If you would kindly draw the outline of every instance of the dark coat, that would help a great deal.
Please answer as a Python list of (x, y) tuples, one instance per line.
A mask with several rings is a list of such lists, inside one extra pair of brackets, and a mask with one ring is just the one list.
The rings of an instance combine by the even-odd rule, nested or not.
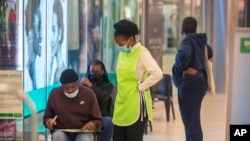
[[(198, 34), (189, 34), (185, 36), (180, 45), (177, 54), (176, 53), (175, 63), (172, 70), (173, 81), (176, 86), (182, 86), (191, 84), (205, 77), (206, 79), (206, 74), (204, 66), (205, 58), (205, 46), (207, 47), (209, 60), (213, 56), (213, 52), (212, 48), (208, 45), (207, 44), (207, 37), (205, 33), (200, 33)], [(196, 68), (194, 69), (198, 70), (197, 74), (193, 75), (186, 75), (182, 78), (182, 72), (187, 70), (189, 67)]]
[(112, 93), (113, 87), (112, 83), (106, 82), (103, 80), (97, 83), (91, 82), (93, 83), (92, 87), (90, 87), (94, 92), (95, 93), (98, 100), (99, 106), (103, 117), (104, 116), (112, 116), (109, 114), (111, 114), (109, 110), (110, 110), (111, 95)]

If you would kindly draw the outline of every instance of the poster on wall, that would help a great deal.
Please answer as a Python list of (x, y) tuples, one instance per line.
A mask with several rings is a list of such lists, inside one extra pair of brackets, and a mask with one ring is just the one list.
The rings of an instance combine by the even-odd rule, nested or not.
[[(77, 69), (78, 74), (80, 78), (84, 76), (84, 73), (86, 73), (87, 67), (88, 64), (92, 61), (96, 59), (101, 59), (102, 33), (102, 1), (100, 0), (79, 0), (79, 25), (78, 23), (79, 29), (79, 48), (77, 49), (73, 49), (69, 51), (69, 67), (75, 69)], [(78, 65), (79, 67), (76, 66)]]
[(108, 72), (115, 72), (117, 57), (118, 59), (117, 45), (114, 40), (114, 30), (113, 25), (120, 19), (121, 3), (120, 1), (112, 0), (107, 0), (109, 1), (105, 4), (104, 2), (104, 11), (108, 12), (107, 13), (106, 15), (105, 13), (103, 19), (104, 23), (103, 34), (104, 43), (103, 41), (103, 61), (105, 65)]
[(45, 87), (46, 85), (46, 51), (46, 1), (42, 0), (24, 0), (24, 6), (23, 10), (24, 18), (24, 38), (23, 42), (24, 48), (24, 71), (24, 91), (27, 92), (41, 88)]
[(1, 70), (0, 73), (0, 88), (1, 86), (0, 95), (0, 102), (1, 100), (0, 107), (0, 140), (6, 141), (9, 140), (22, 140), (22, 128), (23, 126), (20, 121), (23, 119), (23, 103), (22, 94), (23, 96), (22, 89), (22, 72), (20, 71)]
[(102, 42), (101, 38), (102, 24), (102, 1), (100, 0), (88, 0), (86, 4), (87, 6), (87, 20), (86, 18), (87, 24), (87, 29), (85, 32), (87, 31), (86, 43), (85, 44), (87, 47), (87, 62), (88, 64), (94, 60), (97, 59), (101, 60), (101, 46)]
[[(47, 63), (46, 54), (47, 53), (46, 46), (46, 18), (47, 20), (46, 13), (46, 0), (23, 0), (23, 58), (23, 83), (25, 95), (27, 95), (35, 104), (35, 110), (38, 112), (44, 110), (46, 106), (47, 96), (46, 92), (47, 88), (46, 79), (46, 61)], [(29, 118), (30, 112), (29, 108), (25, 102), (24, 104), (24, 118)], [(29, 123), (25, 123), (30, 120), (24, 120), (25, 125), (29, 125)], [(30, 128), (25, 126), (24, 130), (30, 130)]]
[(18, 56), (20, 56), (20, 50), (22, 50), (18, 44), (19, 39), (18, 38), (19, 30), (18, 10), (17, 1), (15, 0), (1, 0), (0, 3), (0, 70), (21, 70), (21, 66), (22, 66), (20, 61), (18, 61)]
[(147, 7), (148, 7), (147, 11), (146, 16), (147, 21), (145, 26), (146, 28), (145, 45), (149, 50), (152, 55), (152, 56), (156, 61), (161, 68), (162, 66), (162, 56), (163, 50), (162, 52), (164, 39), (163, 37), (164, 31), (164, 20), (162, 4), (157, 3), (149, 2)]
[(50, 0), (48, 1), (47, 2), (47, 63), (47, 86), (51, 86), (51, 85), (59, 83), (59, 81), (62, 71), (66, 69), (67, 67), (67, 15), (67, 0)]

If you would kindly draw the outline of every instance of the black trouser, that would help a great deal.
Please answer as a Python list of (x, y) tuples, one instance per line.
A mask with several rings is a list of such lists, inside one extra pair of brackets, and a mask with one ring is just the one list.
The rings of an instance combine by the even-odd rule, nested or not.
[(144, 117), (142, 122), (140, 117), (134, 124), (133, 124), (129, 126), (120, 126), (114, 125), (113, 141), (143, 141), (143, 136), (145, 127), (147, 122), (147, 118), (145, 117)]

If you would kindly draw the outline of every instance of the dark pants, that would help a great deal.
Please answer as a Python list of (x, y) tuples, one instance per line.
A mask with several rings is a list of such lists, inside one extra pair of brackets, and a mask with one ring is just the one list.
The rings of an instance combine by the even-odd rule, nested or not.
[(204, 96), (206, 92), (207, 88), (207, 83), (205, 78), (186, 86), (179, 86), (178, 89), (178, 99), (181, 115), (183, 122), (185, 127), (186, 141), (202, 141), (203, 139), (203, 135), (201, 126), (200, 115), (201, 104)]
[(129, 126), (120, 126), (114, 125), (114, 128), (113, 141), (143, 141), (143, 136), (145, 127), (147, 122), (147, 118), (144, 118), (142, 122), (139, 117), (138, 121), (133, 124)]
[(114, 126), (112, 122), (112, 118), (108, 116), (103, 116), (103, 124), (102, 131), (100, 139), (97, 140), (102, 141), (111, 141), (113, 134)]

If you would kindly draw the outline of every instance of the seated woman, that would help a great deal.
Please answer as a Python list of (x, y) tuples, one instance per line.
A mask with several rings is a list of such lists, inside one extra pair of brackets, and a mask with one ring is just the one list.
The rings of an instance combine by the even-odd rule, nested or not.
[(112, 94), (113, 87), (112, 83), (110, 83), (104, 64), (99, 60), (94, 60), (93, 62), (88, 65), (87, 72), (85, 76), (82, 80), (82, 83), (83, 85), (88, 87), (94, 91), (98, 100), (99, 105), (103, 119), (103, 124), (101, 137), (101, 141), (111, 141), (111, 139), (113, 135), (113, 127), (110, 110), (111, 92)]

